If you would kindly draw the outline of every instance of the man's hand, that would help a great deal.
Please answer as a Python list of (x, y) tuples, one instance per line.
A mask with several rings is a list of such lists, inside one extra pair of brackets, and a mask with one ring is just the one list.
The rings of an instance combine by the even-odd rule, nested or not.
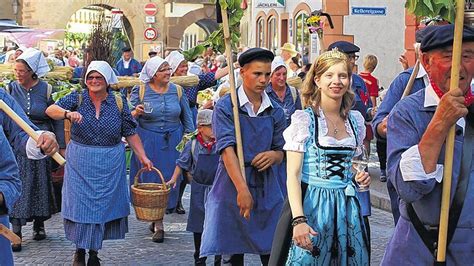
[(408, 61), (406, 57), (404, 57), (406, 56), (402, 54), (401, 56), (400, 54), (399, 61), (401, 64), (404, 70), (408, 69), (409, 67)]
[(434, 115), (433, 119), (439, 122), (444, 129), (448, 129), (452, 126), (462, 117), (466, 116), (468, 113), (468, 109), (464, 103), (465, 99), (464, 96), (464, 92), (459, 88), (448, 91), (441, 99)]
[(46, 155), (51, 156), (59, 150), (59, 146), (56, 140), (55, 136), (52, 132), (44, 131), (39, 137), (37, 143), (37, 147), (41, 149)]
[(249, 220), (250, 218), (250, 212), (253, 207), (253, 199), (247, 187), (244, 188), (237, 192), (237, 204), (240, 210), (240, 215), (244, 217), (245, 219)]
[(251, 163), (252, 166), (258, 169), (259, 172), (264, 171), (277, 162), (278, 162), (280, 157), (277, 151), (266, 151), (260, 153), (255, 156)]
[(386, 116), (377, 126), (376, 130), (380, 137), (386, 138), (387, 132), (387, 124), (388, 116)]

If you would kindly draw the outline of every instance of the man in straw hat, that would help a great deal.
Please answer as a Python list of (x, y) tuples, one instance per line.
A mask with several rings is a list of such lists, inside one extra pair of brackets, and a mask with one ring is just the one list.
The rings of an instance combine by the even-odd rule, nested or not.
[(452, 126), (456, 126), (452, 180), (452, 203), (450, 207), (446, 261), (446, 265), (471, 265), (474, 252), (474, 232), (471, 225), (474, 220), (474, 165), (472, 164), (474, 128), (473, 111), (470, 106), (473, 100), (470, 84), (474, 74), (474, 29), (465, 25), (463, 30), (462, 57), (459, 73), (459, 87), (450, 89), (454, 31), (454, 25), (435, 26), (423, 39), (421, 45), (421, 62), (426, 70), (430, 79), (430, 84), (425, 88), (401, 100), (392, 111), (388, 120), (387, 138), (388, 154), (388, 175), (400, 197), (400, 217), (383, 258), (382, 265), (433, 265), (437, 251), (438, 229), (443, 176), (444, 147), (448, 132)]
[(206, 202), (206, 209), (201, 248), (201, 256), (232, 254), (230, 261), (231, 265), (243, 265), (245, 253), (259, 254), (263, 265), (267, 265), (271, 248), (271, 244), (283, 201), (279, 186), (271, 167), (281, 162), (283, 158), (283, 141), (282, 133), (286, 125), (283, 110), (278, 104), (271, 100), (265, 92), (271, 74), (271, 62), (274, 57), (273, 52), (260, 48), (251, 48), (243, 53), (239, 58), (240, 71), (243, 81), (242, 85), (237, 91), (242, 140), (242, 144), (244, 148), (245, 178), (240, 169), (238, 160), (235, 150), (236, 143), (234, 119), (230, 94), (223, 96), (217, 103), (214, 110), (212, 125), (217, 142), (217, 151), (221, 156), (213, 185)]

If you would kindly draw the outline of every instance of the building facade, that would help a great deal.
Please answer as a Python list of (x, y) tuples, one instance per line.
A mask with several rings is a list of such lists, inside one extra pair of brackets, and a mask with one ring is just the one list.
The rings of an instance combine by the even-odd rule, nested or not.
[[(361, 71), (363, 56), (367, 54), (375, 54), (379, 60), (379, 64), (374, 74), (381, 80), (381, 86), (387, 87), (391, 81), (402, 69), (398, 61), (399, 56), (413, 47), (414, 31), (417, 27), (417, 21), (410, 16), (405, 17), (404, 4), (400, 1), (384, 0), (380, 1), (366, 0), (305, 0), (301, 1), (263, 0), (253, 0), (250, 6), (254, 24), (250, 26), (249, 45), (263, 47), (278, 52), (278, 48), (287, 42), (293, 43), (302, 55), (308, 55), (310, 63), (314, 60), (321, 49), (317, 34), (309, 34), (305, 21), (312, 11), (320, 10), (331, 15), (334, 28), (329, 28), (329, 23), (325, 22), (323, 41), (324, 49), (334, 41), (344, 40), (357, 44), (361, 49), (360, 58), (357, 62)], [(414, 61), (410, 54), (411, 64)], [(408, 35), (408, 42), (404, 41)]]

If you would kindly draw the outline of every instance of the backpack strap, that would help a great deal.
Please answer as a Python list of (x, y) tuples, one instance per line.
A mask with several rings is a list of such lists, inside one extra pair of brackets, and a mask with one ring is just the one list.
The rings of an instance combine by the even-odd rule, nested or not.
[(144, 98), (145, 94), (145, 92), (146, 88), (144, 83), (140, 83), (139, 88), (139, 99), (140, 103), (143, 103)]
[(114, 94), (115, 99), (119, 112), (122, 113), (123, 109), (123, 100), (121, 95), (120, 92), (113, 92)]
[(290, 91), (293, 99), (294, 104), (296, 104), (297, 96), (297, 92), (295, 88), (291, 86), (289, 86)]
[(47, 101), (48, 101), (50, 100), (53, 88), (51, 84), (47, 83)]
[(78, 98), (77, 109), (75, 110), (79, 109), (79, 108), (82, 103), (82, 97), (83, 99), (82, 94), (82, 92), (78, 93)]
[(183, 93), (183, 89), (182, 86), (181, 86), (177, 84), (175, 84), (177, 92), (178, 98), (179, 102), (180, 101)]
[(11, 94), (10, 82), (5, 88), (5, 90), (7, 94)]

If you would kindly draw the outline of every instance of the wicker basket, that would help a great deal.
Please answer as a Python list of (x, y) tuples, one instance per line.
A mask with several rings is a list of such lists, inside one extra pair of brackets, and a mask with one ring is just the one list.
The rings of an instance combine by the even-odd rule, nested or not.
[(132, 203), (134, 207), (137, 219), (141, 221), (145, 221), (150, 222), (157, 221), (163, 219), (164, 214), (166, 210), (168, 201), (168, 196), (170, 192), (170, 188), (167, 186), (162, 174), (156, 167), (151, 168), (158, 174), (161, 179), (162, 184), (152, 183), (139, 183), (138, 180), (141, 174), (147, 169), (143, 168), (139, 170), (134, 178), (134, 183), (131, 187), (131, 191)]

